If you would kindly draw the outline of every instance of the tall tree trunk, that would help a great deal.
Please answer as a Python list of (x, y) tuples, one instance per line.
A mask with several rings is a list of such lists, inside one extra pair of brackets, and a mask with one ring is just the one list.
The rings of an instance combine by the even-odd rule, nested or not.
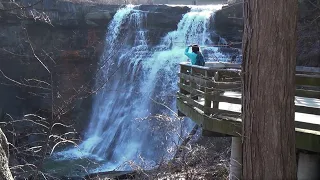
[(9, 150), (8, 143), (6, 137), (1, 129), (0, 130), (0, 180), (13, 180), (13, 178), (10, 171), (8, 163), (9, 155)]
[(242, 94), (243, 99), (242, 104), (243, 134), (243, 179), (248, 180), (255, 179), (260, 180), (285, 179), (296, 180), (296, 165), (294, 119), (295, 106), (294, 105), (295, 83), (296, 51), (296, 43), (297, 5), (297, 0), (244, 0), (244, 6), (245, 26), (243, 40), (243, 63), (242, 67), (243, 79), (244, 84)]

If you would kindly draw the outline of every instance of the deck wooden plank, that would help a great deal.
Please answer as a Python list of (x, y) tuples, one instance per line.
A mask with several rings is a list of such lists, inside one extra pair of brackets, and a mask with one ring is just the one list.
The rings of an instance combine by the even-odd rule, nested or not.
[[(179, 110), (189, 117), (195, 122), (201, 126), (205, 130), (215, 132), (232, 136), (241, 136), (242, 126), (241, 120), (234, 120), (234, 118), (226, 119), (211, 117), (206, 115), (202, 112), (197, 110), (183, 101), (182, 99), (178, 98), (177, 101), (177, 106)], [(306, 150), (314, 152), (320, 152), (320, 132), (318, 131), (310, 130), (297, 127), (296, 130), (296, 147), (299, 149)]]
[(320, 99), (320, 91), (312, 90), (296, 89), (296, 93), (295, 95), (297, 96), (311, 98), (315, 98)]
[(178, 75), (180, 78), (194, 82), (201, 86), (206, 87), (207, 87), (210, 89), (222, 90), (229, 91), (236, 90), (240, 89), (242, 85), (241, 82), (216, 82), (213, 80), (204, 79), (204, 77), (194, 76), (182, 73), (179, 73)]
[(296, 85), (303, 85), (316, 86), (320, 86), (320, 75), (313, 75), (301, 74), (297, 74), (296, 77)]

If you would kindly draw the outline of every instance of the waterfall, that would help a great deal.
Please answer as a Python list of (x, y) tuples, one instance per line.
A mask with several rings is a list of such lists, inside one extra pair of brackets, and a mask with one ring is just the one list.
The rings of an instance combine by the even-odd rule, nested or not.
[[(66, 158), (90, 157), (102, 161), (103, 166), (98, 170), (111, 170), (128, 160), (139, 161), (141, 156), (145, 162), (153, 164), (172, 151), (175, 144), (180, 140), (178, 133), (185, 133), (192, 128), (193, 123), (187, 117), (183, 120), (174, 117), (174, 112), (176, 111), (175, 94), (177, 90), (179, 63), (188, 59), (184, 55), (184, 51), (187, 45), (196, 43), (203, 47), (213, 43), (210, 37), (209, 24), (214, 11), (221, 8), (221, 6), (192, 6), (190, 12), (186, 13), (178, 24), (177, 30), (168, 33), (161, 41), (159, 45), (152, 47), (148, 44), (146, 36), (148, 32), (145, 26), (147, 12), (139, 11), (138, 7), (128, 6), (118, 10), (108, 28), (104, 55), (101, 58), (96, 77), (96, 87), (100, 89), (94, 99), (93, 113), (83, 142), (76, 148), (58, 153)], [(215, 56), (224, 57), (216, 48), (207, 46), (205, 57)]]

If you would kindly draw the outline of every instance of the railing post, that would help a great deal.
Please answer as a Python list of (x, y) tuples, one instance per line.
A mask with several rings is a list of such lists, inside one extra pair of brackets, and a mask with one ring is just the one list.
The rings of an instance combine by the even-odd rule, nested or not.
[[(212, 103), (211, 99), (208, 98), (208, 93), (212, 91), (208, 88), (207, 84), (206, 86), (205, 89), (204, 104), (204, 108), (205, 106), (204, 110), (204, 114), (209, 115), (210, 115), (210, 111), (209, 110), (211, 107), (211, 101)], [(209, 77), (208, 70), (206, 70), (205, 73), (205, 77), (207, 78)]]
[[(180, 73), (183, 74), (187, 74), (187, 69), (182, 65), (180, 65)], [(185, 94), (185, 95), (189, 93), (188, 92), (181, 88), (179, 89), (180, 93)], [(187, 84), (186, 80), (185, 80), (182, 78), (180, 78), (180, 83), (183, 84)]]
[[(184, 67), (186, 66), (180, 65), (180, 74), (187, 74), (187, 69)], [(180, 87), (179, 92), (186, 95), (187, 93), (188, 95), (188, 92), (181, 88)], [(186, 80), (182, 78), (180, 78), (180, 83), (183, 84), (187, 84)], [(180, 111), (178, 109), (178, 116), (181, 117), (185, 116), (185, 114), (184, 114)]]
[[(219, 71), (216, 71), (214, 75), (214, 81), (216, 81), (216, 82), (220, 80), (219, 73)], [(213, 101), (213, 108), (215, 109), (219, 109), (219, 102), (217, 101)], [(216, 92), (215, 93), (215, 94), (219, 94), (217, 93), (221, 90), (211, 90)]]
[[(196, 100), (198, 100), (198, 97), (196, 93), (191, 93), (191, 99)], [(190, 85), (193, 89), (197, 89), (197, 84), (196, 83), (191, 81), (190, 84)], [(191, 75), (193, 76), (195, 74), (194, 67), (191, 67)]]
[(316, 180), (320, 179), (320, 175), (319, 171), (320, 167), (320, 159), (319, 155), (315, 154), (309, 154), (301, 152), (299, 154), (298, 166), (297, 179), (300, 180)]

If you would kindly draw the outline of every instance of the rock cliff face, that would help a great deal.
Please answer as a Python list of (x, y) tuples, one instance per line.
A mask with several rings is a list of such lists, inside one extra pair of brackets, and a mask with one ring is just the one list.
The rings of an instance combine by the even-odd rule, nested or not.
[(300, 13), (299, 11), (298, 32), (298, 65), (320, 67), (320, 0), (299, 0), (299, 5)]
[[(215, 16), (212, 20), (212, 24), (215, 24), (211, 28), (216, 31), (216, 33), (223, 37), (229, 42), (229, 41), (234, 42), (242, 42), (243, 25), (243, 21), (242, 17), (243, 15), (242, 8), (242, 4), (234, 4), (236, 5), (232, 5), (223, 7), (223, 9), (216, 12)], [(241, 44), (239, 44), (235, 47), (241, 47)]]
[[(297, 60), (297, 65), (303, 66), (307, 66), (320, 67), (320, 4), (320, 0), (300, 0), (299, 3), (298, 35)], [(216, 13), (214, 20), (214, 27), (217, 33), (228, 41), (233, 42), (242, 42), (243, 22), (243, 9), (241, 3), (236, 3), (226, 6)], [(236, 47), (241, 47), (241, 44), (237, 44)]]
[[(16, 118), (20, 117), (24, 114), (34, 113), (40, 115), (45, 115), (52, 112), (51, 106), (59, 121), (67, 121), (76, 125), (78, 132), (82, 131), (89, 118), (92, 105), (91, 96), (94, 91), (94, 78), (100, 56), (103, 50), (107, 26), (116, 12), (122, 6), (116, 5), (90, 4), (80, 4), (50, 0), (45, 0), (40, 2), (33, 0), (24, 0), (23, 4), (36, 4), (29, 8), (18, 8), (7, 1), (2, 1), (0, 13), (0, 83), (0, 109)], [(183, 14), (187, 12), (189, 8), (148, 5), (141, 5), (138, 10), (147, 11), (148, 33), (148, 38), (150, 45), (155, 45), (166, 33), (175, 29)]]

